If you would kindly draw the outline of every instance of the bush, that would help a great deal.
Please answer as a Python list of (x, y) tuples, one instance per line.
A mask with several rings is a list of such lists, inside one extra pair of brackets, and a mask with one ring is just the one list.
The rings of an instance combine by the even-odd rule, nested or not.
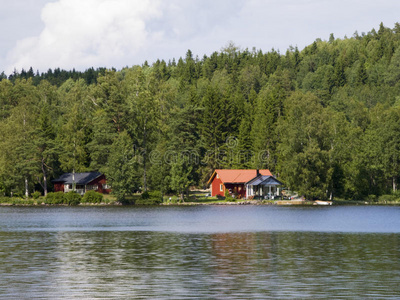
[(223, 200), (226, 198), (220, 195), (216, 195), (216, 198), (219, 200)]
[(178, 203), (179, 199), (175, 196), (173, 196), (168, 198), (164, 201), (162, 202), (174, 204)]
[(138, 199), (135, 201), (135, 205), (158, 205), (162, 203), (162, 200), (160, 199)]
[(38, 199), (41, 195), (42, 194), (38, 191), (34, 191), (36, 192), (32, 193), (32, 195), (31, 195), (33, 199)]
[(163, 199), (161, 191), (150, 191), (152, 192), (148, 192), (149, 196), (149, 199), (156, 199), (162, 201)]
[(56, 204), (63, 204), (64, 202), (64, 192), (60, 192), (62, 191), (58, 192), (52, 192), (48, 193), (46, 197), (44, 202), (47, 204), (55, 205)]
[(399, 200), (399, 196), (395, 194), (385, 194), (387, 195), (383, 195), (379, 196), (378, 201), (379, 202), (395, 202)]
[(0, 197), (0, 204), (6, 203), (10, 203), (11, 201), (11, 199), (7, 197)]
[(233, 201), (233, 198), (230, 194), (228, 190), (226, 190), (224, 196), (225, 194), (225, 199), (228, 203), (229, 202)]
[(0, 197), (0, 204), (17, 205), (33, 205), (35, 204), (33, 200), (28, 200), (20, 198), (12, 197)]
[(12, 205), (34, 205), (34, 201), (32, 200), (18, 199), (14, 199), (13, 197), (12, 201)]
[(135, 202), (136, 205), (158, 205), (162, 203), (163, 202), (162, 193), (159, 191), (152, 191), (150, 192), (146, 191), (141, 194), (141, 199), (137, 199)]
[(66, 193), (64, 199), (64, 204), (70, 205), (71, 206), (80, 204), (80, 202), (82, 198), (80, 195), (73, 191), (69, 191), (71, 192)]
[(67, 193), (62, 192), (60, 191), (61, 192), (57, 192), (53, 193), (53, 192), (48, 193), (46, 197), (44, 202), (47, 204), (54, 205), (66, 204), (69, 205), (77, 205), (79, 204), (81, 200), (81, 196), (75, 192), (71, 191)]
[(102, 194), (97, 192), (93, 190), (90, 190), (85, 193), (82, 199), (82, 202), (87, 203), (102, 203), (104, 198)]

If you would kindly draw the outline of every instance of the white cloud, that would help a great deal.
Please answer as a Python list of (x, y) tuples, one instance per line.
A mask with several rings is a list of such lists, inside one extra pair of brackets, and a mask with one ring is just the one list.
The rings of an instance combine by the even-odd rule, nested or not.
[[(242, 5), (240, 0), (231, 0), (227, 6), (226, 1), (216, 0), (194, 0), (190, 1), (176, 0), (165, 1), (157, 0), (61, 0), (46, 4), (41, 13), (41, 18), (45, 27), (39, 35), (19, 40), (7, 56), (8, 65), (6, 72), (11, 73), (14, 68), (18, 70), (32, 68), (44, 71), (50, 68), (76, 69), (80, 70), (91, 67), (115, 67), (120, 68), (124, 66), (143, 63), (146, 59), (152, 62), (158, 58), (167, 60), (177, 56), (183, 56), (187, 49), (197, 48), (202, 54), (206, 52), (207, 47), (214, 46), (215, 40), (208, 44), (207, 37), (215, 28), (233, 18)], [(220, 37), (218, 46), (225, 44), (228, 39)], [(200, 44), (193, 44), (199, 36), (203, 37)]]
[(8, 70), (15, 68), (19, 69), (33, 67), (38, 69), (59, 67), (68, 69), (74, 67), (78, 69), (94, 66), (109, 66), (120, 61), (146, 47), (150, 39), (156, 38), (157, 34), (149, 35), (146, 25), (148, 21), (162, 16), (160, 1), (138, 0), (61, 0), (54, 3), (49, 3), (43, 8), (41, 17), (45, 27), (39, 36), (27, 38), (18, 41), (14, 49), (9, 53), (8, 60), (10, 62)]
[[(40, 0), (42, 5), (45, 1), (49, 1), (42, 9), (40, 26), (28, 30), (19, 24), (14, 24), (7, 33), (0, 35), (0, 63), (6, 66), (5, 71), (10, 74), (14, 68), (19, 69), (32, 67), (41, 71), (56, 67), (81, 70), (91, 67), (113, 67), (120, 68), (142, 63), (147, 59), (150, 63), (158, 59), (167, 60), (184, 56), (188, 49), (201, 57), (220, 50), (230, 39), (243, 48), (257, 47), (265, 52), (275, 48), (284, 53), (290, 45), (297, 46), (301, 49), (312, 42), (317, 38), (328, 39), (331, 32), (337, 37), (350, 36), (357, 30), (361, 33), (378, 27), (381, 21), (388, 27), (392, 27), (398, 20), (399, 0), (387, 0), (381, 3), (374, 0), (176, 0)], [(0, 0), (5, 12), (20, 10), (19, 16), (26, 15), (27, 10), (22, 10), (20, 5), (10, 8), (14, 1)], [(14, 18), (5, 19), (7, 13), (0, 13), (0, 24), (5, 24)], [(19, 0), (14, 3), (26, 2), (31, 7), (39, 0)], [(11, 40), (15, 45), (4, 60), (4, 48), (11, 49)]]

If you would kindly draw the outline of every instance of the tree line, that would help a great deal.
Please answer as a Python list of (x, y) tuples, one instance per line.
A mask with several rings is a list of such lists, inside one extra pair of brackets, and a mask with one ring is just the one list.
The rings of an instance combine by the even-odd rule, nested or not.
[(158, 60), (150, 66), (147, 62), (140, 66), (127, 67), (120, 70), (102, 68), (83, 72), (57, 70), (39, 74), (32, 70), (14, 73), (8, 77), (2, 72), (0, 86), (0, 192), (7, 195), (26, 194), (39, 190), (45, 194), (52, 189), (51, 180), (64, 172), (98, 170), (106, 174), (116, 196), (120, 200), (137, 191), (153, 190), (184, 195), (190, 186), (204, 186), (215, 168), (268, 168), (288, 187), (311, 199), (327, 199), (337, 197), (349, 199), (359, 199), (397, 192), (400, 170), (400, 26), (397, 22), (392, 30), (381, 23), (378, 30), (338, 39), (332, 33), (328, 40), (318, 39), (301, 51), (296, 47), (291, 47), (283, 54), (273, 49), (266, 53), (256, 49), (241, 49), (232, 43), (208, 56), (194, 57), (189, 49), (184, 57), (167, 62)]

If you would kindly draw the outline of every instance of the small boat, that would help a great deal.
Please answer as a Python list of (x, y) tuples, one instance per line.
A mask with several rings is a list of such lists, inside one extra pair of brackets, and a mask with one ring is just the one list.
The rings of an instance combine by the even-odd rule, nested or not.
[(328, 201), (316, 200), (315, 202), (314, 200), (314, 205), (332, 205), (332, 201)]

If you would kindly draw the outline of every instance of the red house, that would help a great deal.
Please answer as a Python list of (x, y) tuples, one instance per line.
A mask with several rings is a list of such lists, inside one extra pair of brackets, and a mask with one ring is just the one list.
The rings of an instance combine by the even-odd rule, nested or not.
[(249, 170), (216, 169), (212, 175), (208, 182), (211, 186), (211, 196), (224, 196), (227, 189), (231, 195), (235, 195), (239, 198), (245, 198), (257, 196), (262, 197), (266, 194), (270, 196), (276, 195), (279, 191), (276, 186), (283, 184), (274, 177), (270, 171), (266, 169), (262, 170), (257, 170), (255, 169)]
[(65, 173), (58, 178), (53, 180), (55, 193), (59, 191), (68, 192), (74, 190), (73, 186), (75, 183), (75, 191), (82, 195), (87, 191), (92, 190), (104, 194), (109, 194), (111, 191), (111, 187), (107, 183), (105, 175), (99, 172), (86, 172), (84, 173)]

